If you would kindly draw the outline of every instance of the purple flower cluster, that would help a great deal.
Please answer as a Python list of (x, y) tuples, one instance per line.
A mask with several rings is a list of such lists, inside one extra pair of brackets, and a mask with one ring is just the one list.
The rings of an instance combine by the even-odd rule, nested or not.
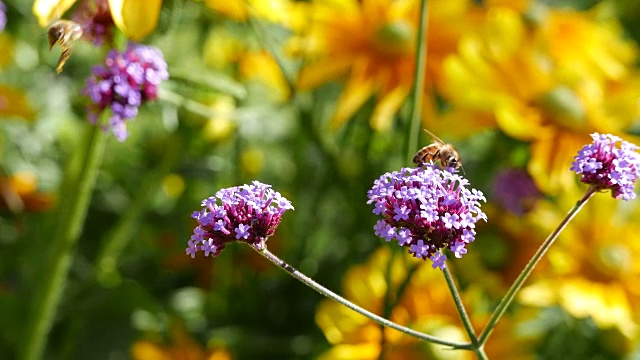
[[(640, 154), (636, 151), (640, 148), (634, 144), (625, 141), (615, 135), (595, 133), (591, 135), (593, 143), (584, 146), (574, 158), (571, 169), (581, 176), (581, 181), (592, 186), (597, 190), (604, 190), (611, 189), (613, 198), (626, 200), (635, 199), (634, 185), (640, 174)], [(620, 143), (619, 147), (615, 146)]]
[(81, 25), (83, 32), (83, 38), (91, 42), (97, 46), (101, 46), (105, 44), (112, 45), (113, 35), (112, 29), (115, 26), (112, 18), (108, 0), (85, 0), (80, 3), (72, 15), (72, 20)]
[(261, 249), (269, 236), (273, 235), (285, 211), (293, 208), (291, 202), (276, 192), (268, 185), (255, 181), (250, 185), (246, 185), (223, 189), (217, 192), (215, 196), (201, 201), (202, 210), (193, 212), (192, 217), (197, 220), (199, 225), (195, 228), (185, 252), (193, 258), (198, 250), (204, 251), (204, 256), (216, 256), (220, 254), (228, 243), (238, 241), (244, 242)]
[(1, 1), (0, 2), (0, 32), (4, 31), (7, 21), (6, 12), (6, 8), (5, 4)]
[(159, 49), (152, 47), (130, 43), (124, 53), (112, 49), (107, 56), (104, 66), (97, 66), (93, 68), (93, 74), (87, 81), (83, 93), (89, 97), (92, 103), (88, 108), (90, 122), (96, 123), (100, 114), (108, 108), (112, 111), (108, 126), (120, 142), (124, 141), (127, 137), (125, 121), (133, 118), (137, 115), (139, 107), (145, 102), (155, 100), (157, 96), (158, 86), (162, 80), (166, 80), (169, 76), (166, 63)]
[(378, 221), (374, 227), (377, 235), (389, 241), (394, 240), (401, 246), (408, 248), (410, 254), (417, 258), (424, 259), (429, 258), (433, 263), (433, 268), (445, 269), (446, 256), (440, 250), (447, 248), (458, 258), (467, 252), (466, 245), (475, 240), (475, 224), (479, 219), (487, 220), (486, 216), (480, 208), (480, 201), (486, 201), (482, 193), (474, 189), (466, 189), (468, 181), (462, 177), (431, 164), (426, 164), (418, 168), (403, 168), (398, 172), (386, 173), (374, 182), (373, 188), (368, 191), (368, 203), (374, 203), (373, 214), (382, 215), (383, 219)]
[(512, 168), (499, 172), (494, 181), (492, 189), (492, 198), (505, 209), (518, 216), (522, 216), (531, 210), (535, 204), (537, 200), (541, 198), (542, 194), (529, 174), (524, 170)]

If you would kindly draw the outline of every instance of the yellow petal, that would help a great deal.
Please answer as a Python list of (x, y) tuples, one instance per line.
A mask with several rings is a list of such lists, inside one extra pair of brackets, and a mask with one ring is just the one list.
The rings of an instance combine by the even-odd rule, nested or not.
[(522, 106), (517, 103), (513, 103), (505, 97), (495, 110), (496, 121), (502, 130), (509, 135), (515, 138), (527, 141), (541, 136), (548, 133), (548, 129), (541, 125), (541, 118), (539, 112), (533, 108)]
[(139, 41), (155, 29), (159, 16), (160, 9), (162, 4), (162, 0), (109, 0), (109, 4), (114, 22), (119, 29), (125, 33), (127, 37), (135, 41)]
[(376, 106), (372, 115), (370, 122), (373, 129), (377, 131), (385, 131), (390, 129), (394, 115), (396, 114), (404, 102), (410, 90), (410, 88), (399, 86), (394, 89), (383, 97)]
[(0, 117), (19, 117), (25, 120), (31, 120), (35, 117), (35, 112), (31, 106), (23, 91), (20, 89), (3, 86), (0, 86)]
[(331, 126), (334, 130), (340, 128), (362, 105), (373, 93), (375, 85), (373, 79), (366, 77), (364, 73), (358, 74), (354, 69), (353, 73), (345, 87), (336, 106), (336, 110), (331, 121)]
[(330, 80), (333, 80), (338, 78), (346, 73), (351, 65), (352, 60), (346, 59), (326, 59), (328, 60), (323, 60), (307, 65), (300, 71), (297, 83), (297, 87), (301, 90), (305, 90), (313, 88)]
[(318, 357), (319, 360), (369, 360), (378, 359), (380, 356), (380, 344), (376, 343), (371, 343), (364, 342), (356, 344), (342, 344), (335, 346), (325, 353)]
[(223, 15), (239, 21), (245, 21), (248, 17), (247, 7), (246, 6), (245, 1), (233, 0), (227, 0), (223, 1), (217, 0), (205, 0), (205, 6), (210, 8)]
[(246, 52), (241, 58), (239, 64), (239, 71), (241, 78), (251, 80), (256, 80), (269, 86), (273, 91), (274, 98), (280, 101), (286, 100), (289, 96), (289, 86), (275, 58), (270, 53), (263, 51), (258, 52)]
[(42, 27), (48, 26), (52, 21), (62, 17), (62, 16), (77, 0), (35, 0), (32, 9), (33, 14), (37, 17), (39, 25)]
[(544, 193), (553, 194), (559, 191), (568, 191), (576, 186), (575, 176), (572, 172), (567, 170), (571, 165), (573, 157), (576, 152), (584, 143), (584, 135), (574, 133), (566, 131), (531, 130), (543, 135), (531, 144), (531, 158), (527, 168), (537, 185)]
[(148, 360), (152, 359), (165, 360), (169, 360), (170, 356), (167, 354), (166, 350), (155, 344), (149, 341), (139, 340), (132, 345), (131, 349), (131, 353), (132, 359), (137, 360)]

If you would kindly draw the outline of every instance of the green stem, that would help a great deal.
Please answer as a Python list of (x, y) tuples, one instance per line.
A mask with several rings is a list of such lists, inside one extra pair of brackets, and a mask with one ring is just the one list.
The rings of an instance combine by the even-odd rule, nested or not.
[(160, 87), (158, 94), (159, 99), (179, 107), (182, 107), (191, 113), (205, 117), (227, 117), (235, 119), (240, 118), (243, 114), (236, 110), (231, 112), (218, 110), (199, 102), (187, 98), (165, 87)]
[[(386, 288), (385, 295), (383, 301), (383, 312), (382, 317), (389, 318), (393, 309), (391, 305), (392, 299), (392, 293), (396, 290), (392, 288), (392, 272), (394, 265), (394, 261), (400, 250), (395, 247), (391, 249), (391, 253), (387, 262), (385, 272), (385, 278)], [(378, 358), (380, 360), (384, 360), (386, 351), (385, 350), (386, 336), (383, 330), (384, 326), (380, 325), (381, 330), (381, 334), (379, 342), (380, 344), (380, 350)], [(402, 296), (399, 294), (393, 294), (397, 296)]]
[(443, 269), (443, 273), (450, 291), (452, 295), (456, 309), (470, 339), (473, 346), (472, 347), (473, 351), (477, 353), (478, 359), (487, 359), (486, 355), (483, 350), (481, 345), (479, 346), (477, 338), (469, 317), (466, 312), (466, 310), (460, 296), (459, 292), (451, 274), (448, 266)]
[(396, 330), (419, 339), (434, 343), (452, 347), (454, 349), (471, 349), (471, 344), (467, 343), (462, 343), (445, 340), (426, 334), (408, 328), (397, 324), (370, 312), (356, 305), (319, 284), (280, 259), (265, 248), (261, 249), (251, 247), (264, 257), (288, 273), (294, 278), (311, 288), (323, 296), (331, 299), (364, 316), (365, 316), (379, 324)]
[(153, 171), (145, 177), (144, 181), (136, 192), (136, 196), (126, 209), (115, 226), (109, 231), (102, 242), (102, 246), (95, 262), (96, 266), (95, 271), (96, 278), (104, 285), (111, 285), (119, 282), (119, 274), (117, 270), (117, 261), (122, 251), (127, 245), (139, 221), (147, 206), (152, 195), (160, 186), (164, 177), (168, 173), (175, 163), (178, 157), (179, 141), (171, 141), (166, 146), (163, 152), (163, 157), (159, 165), (155, 167)]
[(72, 190), (67, 194), (61, 194), (61, 198), (68, 204), (61, 204), (62, 211), (57, 229), (52, 238), (50, 244), (53, 253), (42, 272), (42, 278), (35, 296), (32, 310), (27, 323), (26, 332), (23, 338), (21, 358), (27, 360), (34, 360), (42, 358), (48, 335), (52, 325), (65, 285), (69, 269), (77, 241), (80, 235), (87, 211), (97, 175), (105, 148), (106, 136), (99, 126), (93, 126), (80, 173)]
[(422, 99), (424, 91), (425, 83), (427, 52), (428, 9), (428, 0), (421, 0), (420, 17), (420, 24), (418, 32), (415, 68), (414, 77), (414, 86), (411, 98), (412, 107), (411, 120), (409, 127), (408, 148), (408, 160), (410, 164), (418, 147), (418, 143), (421, 120)]
[(465, 308), (460, 296), (459, 292), (451, 274), (448, 266), (443, 269), (443, 273), (452, 296), (459, 316), (462, 321), (467, 333), (473, 344), (477, 345), (477, 338), (469, 317), (468, 316)]
[(265, 46), (268, 52), (273, 56), (281, 71), (284, 79), (286, 82), (291, 95), (295, 93), (295, 77), (286, 65), (286, 62), (280, 51), (278, 51), (278, 47), (269, 30), (260, 20), (250, 15), (248, 21), (256, 35), (262, 42)]
[(521, 288), (539, 261), (554, 242), (559, 235), (585, 204), (596, 191), (591, 186), (587, 191), (584, 196), (580, 199), (568, 213), (559, 225), (547, 238), (541, 245), (507, 292), (494, 311), (490, 319), (478, 338), (479, 344), (484, 345), (495, 326), (513, 300), (516, 294)]

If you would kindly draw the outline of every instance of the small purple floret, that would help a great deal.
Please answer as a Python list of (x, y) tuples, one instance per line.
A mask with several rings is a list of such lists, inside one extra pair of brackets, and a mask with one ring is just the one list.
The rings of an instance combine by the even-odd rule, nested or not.
[(446, 266), (446, 256), (440, 252), (447, 248), (452, 251), (456, 257), (460, 257), (467, 252), (466, 246), (475, 240), (475, 223), (479, 220), (486, 220), (486, 216), (480, 208), (480, 203), (486, 201), (481, 191), (466, 188), (468, 181), (462, 177), (433, 165), (426, 164), (419, 168), (403, 168), (398, 172), (386, 173), (374, 182), (372, 189), (368, 191), (369, 204), (374, 203), (374, 214), (383, 216), (375, 225), (376, 234), (387, 241), (396, 240), (399, 245), (408, 248), (411, 255), (424, 260), (428, 258), (433, 262), (433, 266), (442, 269)]
[(0, 32), (4, 31), (6, 24), (7, 20), (6, 13), (6, 8), (5, 4), (1, 1), (0, 2)]
[(187, 254), (195, 258), (195, 253), (199, 250), (203, 251), (205, 256), (217, 256), (222, 252), (228, 243), (238, 241), (247, 243), (261, 249), (268, 237), (274, 234), (285, 211), (294, 209), (291, 202), (275, 191), (268, 185), (255, 181), (250, 185), (245, 185), (223, 189), (217, 192), (214, 197), (210, 197), (201, 202), (202, 209), (190, 215), (198, 221), (198, 225), (195, 229), (188, 243)]
[(147, 46), (130, 43), (125, 52), (121, 53), (116, 50), (111, 50), (107, 56), (104, 66), (94, 66), (92, 75), (87, 81), (83, 93), (89, 98), (92, 103), (88, 108), (89, 118), (91, 122), (95, 123), (104, 110), (111, 109), (111, 114), (107, 128), (110, 128), (119, 141), (124, 141), (127, 137), (125, 120), (131, 120), (137, 115), (139, 107), (146, 102), (155, 100), (157, 96), (157, 88), (162, 80), (166, 80), (169, 76), (166, 63), (160, 50), (154, 47)]
[[(640, 148), (636, 145), (625, 141), (615, 135), (595, 133), (591, 135), (593, 143), (584, 146), (574, 158), (571, 168), (576, 174), (581, 175), (581, 181), (593, 187), (598, 191), (610, 189), (615, 199), (631, 200), (636, 198), (635, 189), (635, 184), (640, 174), (640, 154), (636, 151)], [(619, 147), (615, 146), (619, 143)]]

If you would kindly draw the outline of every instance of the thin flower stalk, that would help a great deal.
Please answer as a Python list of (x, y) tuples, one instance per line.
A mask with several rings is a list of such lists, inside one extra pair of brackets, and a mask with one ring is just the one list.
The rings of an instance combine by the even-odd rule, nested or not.
[(95, 182), (105, 149), (106, 137), (102, 131), (94, 127), (91, 131), (90, 139), (82, 167), (73, 187), (74, 191), (69, 192), (66, 206), (61, 204), (60, 220), (55, 223), (59, 226), (54, 234), (50, 245), (53, 253), (42, 272), (42, 279), (36, 296), (33, 297), (34, 301), (26, 327), (26, 333), (23, 335), (20, 358), (24, 360), (34, 360), (42, 358), (48, 335), (51, 329), (57, 308), (60, 302), (65, 285), (76, 244), (80, 236), (82, 228), (87, 212)]
[(635, 198), (635, 184), (640, 174), (640, 154), (636, 151), (640, 148), (634, 144), (627, 142), (616, 136), (609, 134), (592, 133), (591, 137), (593, 141), (582, 148), (574, 158), (571, 168), (580, 177), (582, 182), (590, 185), (585, 194), (568, 213), (557, 228), (549, 235), (517, 278), (498, 305), (479, 337), (479, 346), (483, 346), (495, 326), (513, 300), (516, 294), (521, 288), (539, 261), (560, 234), (595, 192), (610, 190), (613, 198), (627, 201)]
[(426, 73), (427, 51), (428, 14), (428, 0), (421, 0), (420, 9), (420, 19), (417, 40), (417, 46), (415, 66), (414, 77), (414, 85), (412, 95), (411, 93), (412, 107), (409, 129), (409, 134), (407, 146), (408, 157), (408, 161), (411, 161), (418, 146), (418, 140), (420, 131), (422, 100), (424, 89)]
[(477, 345), (477, 338), (469, 317), (467, 313), (452, 275), (448, 267), (445, 267), (443, 270), (444, 276), (453, 299), (460, 318), (462, 321), (466, 331), (474, 345)]
[(548, 236), (516, 279), (510, 288), (500, 302), (483, 330), (478, 337), (479, 346), (483, 346), (497, 323), (504, 314), (509, 305), (511, 304), (517, 293), (522, 287), (524, 283), (528, 278), (542, 257), (548, 250), (560, 234), (596, 191), (595, 187), (590, 187), (585, 194), (568, 213), (556, 229)]
[(228, 244), (238, 242), (246, 243), (264, 257), (318, 293), (343, 305), (350, 309), (371, 319), (380, 325), (392, 328), (414, 337), (424, 340), (458, 349), (472, 350), (472, 344), (449, 341), (419, 332), (397, 324), (370, 312), (356, 305), (322, 286), (283, 261), (267, 250), (267, 239), (274, 234), (285, 212), (294, 209), (292, 203), (269, 185), (254, 180), (251, 184), (221, 189), (215, 195), (203, 200), (199, 211), (194, 211), (191, 216), (199, 223), (195, 228), (185, 253), (193, 258), (199, 253), (214, 257), (219, 256)]
[(416, 331), (412, 329), (399, 325), (391, 321), (377, 315), (356, 305), (319, 284), (279, 258), (265, 248), (261, 249), (253, 246), (251, 247), (268, 260), (288, 273), (294, 278), (317, 292), (321, 295), (333, 300), (354, 311), (370, 319), (383, 326), (391, 328), (422, 340), (451, 347), (454, 349), (460, 349), (471, 350), (473, 344), (450, 341)]

